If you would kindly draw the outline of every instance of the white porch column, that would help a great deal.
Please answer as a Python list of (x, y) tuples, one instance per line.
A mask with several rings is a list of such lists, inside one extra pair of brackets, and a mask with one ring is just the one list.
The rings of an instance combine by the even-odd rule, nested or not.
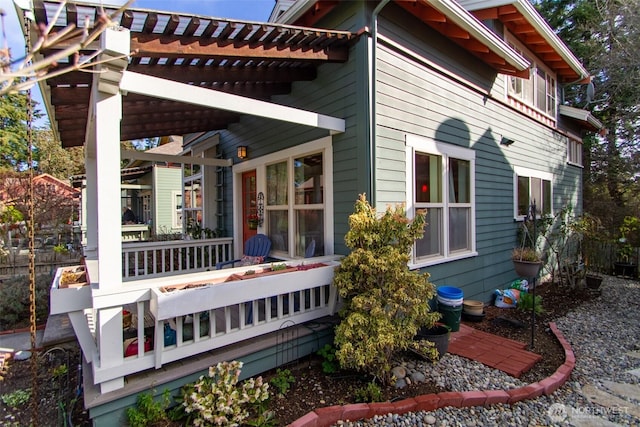
[[(95, 179), (95, 200), (96, 214), (98, 275), (96, 292), (112, 289), (119, 289), (122, 285), (121, 195), (120, 148), (120, 124), (122, 116), (122, 96), (119, 85), (122, 74), (127, 65), (127, 59), (121, 57), (130, 53), (130, 36), (128, 30), (108, 29), (101, 36), (102, 53), (100, 59), (107, 62), (100, 66), (100, 72), (94, 75), (94, 80), (90, 111), (94, 111), (87, 132), (91, 134), (87, 142), (94, 142), (90, 150), (95, 156), (95, 165), (91, 165), (91, 171)], [(100, 367), (117, 369), (124, 363), (122, 317), (122, 306), (97, 309), (97, 336)], [(100, 384), (101, 393), (105, 393), (124, 387), (124, 377), (119, 377)]]

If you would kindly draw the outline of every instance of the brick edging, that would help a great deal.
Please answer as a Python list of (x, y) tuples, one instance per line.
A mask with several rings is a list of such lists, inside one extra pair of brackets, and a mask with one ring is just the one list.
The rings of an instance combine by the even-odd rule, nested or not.
[[(30, 332), (30, 327), (25, 327), (23, 328), (0, 331), (0, 336), (4, 335), (8, 335), (17, 333), (21, 333)], [(41, 330), (45, 329), (46, 324), (36, 325), (36, 330)]]
[(432, 411), (446, 406), (461, 407), (486, 406), (498, 403), (511, 404), (519, 401), (531, 399), (544, 395), (550, 395), (567, 382), (575, 365), (575, 355), (570, 345), (554, 322), (550, 322), (549, 327), (565, 351), (565, 362), (550, 376), (540, 381), (518, 388), (507, 390), (495, 390), (436, 393), (409, 398), (397, 402), (363, 403), (334, 406), (319, 408), (292, 422), (288, 427), (328, 427), (340, 420), (354, 420), (371, 418), (377, 415), (385, 415), (389, 413), (401, 414), (409, 412), (424, 411)]

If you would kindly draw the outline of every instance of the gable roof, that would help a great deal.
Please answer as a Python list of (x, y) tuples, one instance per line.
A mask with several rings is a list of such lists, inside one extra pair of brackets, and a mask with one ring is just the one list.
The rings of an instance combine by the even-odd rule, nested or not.
[[(261, 100), (267, 100), (274, 95), (290, 93), (292, 82), (314, 80), (319, 65), (329, 62), (342, 62), (347, 61), (350, 43), (358, 36), (346, 31), (336, 31), (278, 24), (253, 22), (130, 8), (114, 18), (117, 23), (130, 31), (132, 56), (127, 67), (129, 71)], [(123, 117), (121, 123), (121, 139), (126, 140), (175, 134), (185, 134), (226, 128), (229, 124), (238, 121), (241, 114), (132, 93), (123, 98)], [(74, 71), (51, 78), (42, 83), (45, 100), (53, 129), (65, 147), (82, 145), (84, 141), (93, 77), (91, 73)], [(75, 1), (66, 5), (51, 32), (57, 32), (70, 22), (82, 28), (86, 16), (94, 23), (100, 10), (100, 4)], [(35, 0), (33, 9), (37, 25), (48, 25), (61, 3), (51, 0)], [(45, 51), (46, 56), (55, 55), (64, 45)], [(111, 14), (117, 10), (106, 7), (106, 13)], [(62, 59), (62, 66), (69, 65)], [(37, 31), (31, 33), (36, 37)]]

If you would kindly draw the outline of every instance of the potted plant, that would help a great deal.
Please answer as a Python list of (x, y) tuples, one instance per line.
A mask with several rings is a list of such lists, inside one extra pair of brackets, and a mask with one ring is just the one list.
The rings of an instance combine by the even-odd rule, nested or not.
[(512, 253), (512, 259), (516, 273), (522, 277), (536, 277), (542, 266), (542, 260), (537, 251), (532, 248), (522, 246), (524, 247), (515, 248)]
[(626, 216), (624, 219), (622, 224), (619, 229), (620, 235), (618, 242), (617, 260), (614, 264), (614, 274), (621, 276), (637, 277), (637, 266), (633, 257), (633, 249), (634, 251), (633, 238), (640, 228), (640, 219), (632, 216)]

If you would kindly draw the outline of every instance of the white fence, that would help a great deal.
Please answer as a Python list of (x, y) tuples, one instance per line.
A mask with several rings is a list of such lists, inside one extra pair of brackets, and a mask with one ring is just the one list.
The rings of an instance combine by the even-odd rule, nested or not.
[(216, 263), (233, 259), (233, 238), (216, 238), (209, 239), (143, 242), (122, 243), (123, 270), (123, 281), (128, 281), (140, 279), (187, 273), (198, 271), (208, 271), (215, 270)]

